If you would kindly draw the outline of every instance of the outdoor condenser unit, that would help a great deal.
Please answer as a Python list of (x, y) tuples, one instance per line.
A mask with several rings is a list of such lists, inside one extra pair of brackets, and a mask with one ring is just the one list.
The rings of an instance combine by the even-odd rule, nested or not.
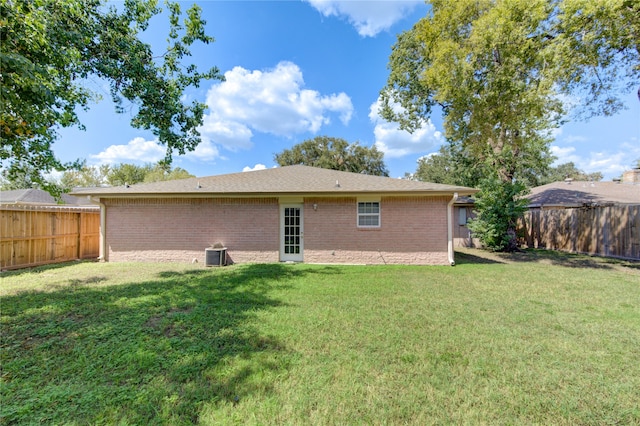
[(205, 266), (222, 266), (226, 265), (226, 247), (214, 247), (205, 249)]

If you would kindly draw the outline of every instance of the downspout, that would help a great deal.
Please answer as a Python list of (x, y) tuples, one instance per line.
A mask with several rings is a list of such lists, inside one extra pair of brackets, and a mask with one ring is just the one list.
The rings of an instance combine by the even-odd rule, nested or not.
[(448, 203), (447, 207), (448, 243), (448, 260), (451, 266), (455, 265), (454, 253), (453, 240), (453, 205), (458, 198), (458, 194), (456, 191), (453, 195), (452, 200)]
[(99, 255), (98, 260), (102, 261), (106, 261), (106, 205), (100, 202), (100, 198), (95, 198), (90, 196), (88, 197), (91, 202), (100, 206), (100, 234), (99, 251)]

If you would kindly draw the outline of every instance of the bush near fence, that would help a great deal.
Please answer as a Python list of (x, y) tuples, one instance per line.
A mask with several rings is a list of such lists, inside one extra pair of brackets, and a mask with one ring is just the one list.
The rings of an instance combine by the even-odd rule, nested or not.
[(99, 256), (100, 216), (99, 210), (92, 208), (48, 206), (10, 206), (2, 205), (0, 209), (0, 269), (15, 269), (80, 259), (94, 259)]
[(527, 211), (520, 222), (519, 231), (522, 245), (532, 248), (540, 248), (595, 255), (628, 259), (640, 260), (640, 205), (608, 205), (606, 206), (587, 206), (572, 208), (548, 209), (532, 209)]

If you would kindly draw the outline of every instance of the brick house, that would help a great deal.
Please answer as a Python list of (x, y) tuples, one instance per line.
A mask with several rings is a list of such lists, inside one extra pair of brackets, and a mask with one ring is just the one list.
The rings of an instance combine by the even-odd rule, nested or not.
[(249, 172), (118, 187), (85, 189), (73, 194), (87, 197), (101, 206), (101, 258), (108, 261), (203, 261), (206, 249), (214, 245), (226, 247), (227, 263), (292, 261), (296, 262), (350, 264), (453, 264), (453, 203), (458, 195), (471, 195), (477, 191), (470, 188), (373, 176), (297, 165)]

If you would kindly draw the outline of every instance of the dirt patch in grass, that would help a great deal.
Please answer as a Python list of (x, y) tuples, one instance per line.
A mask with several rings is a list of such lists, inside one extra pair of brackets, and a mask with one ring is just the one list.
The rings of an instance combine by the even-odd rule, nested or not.
[(186, 308), (177, 308), (173, 307), (168, 312), (151, 316), (144, 324), (144, 327), (152, 330), (161, 332), (165, 338), (177, 337), (178, 333), (178, 327), (175, 322), (176, 318), (180, 318), (180, 316), (186, 316), (190, 314), (193, 309), (192, 307)]

